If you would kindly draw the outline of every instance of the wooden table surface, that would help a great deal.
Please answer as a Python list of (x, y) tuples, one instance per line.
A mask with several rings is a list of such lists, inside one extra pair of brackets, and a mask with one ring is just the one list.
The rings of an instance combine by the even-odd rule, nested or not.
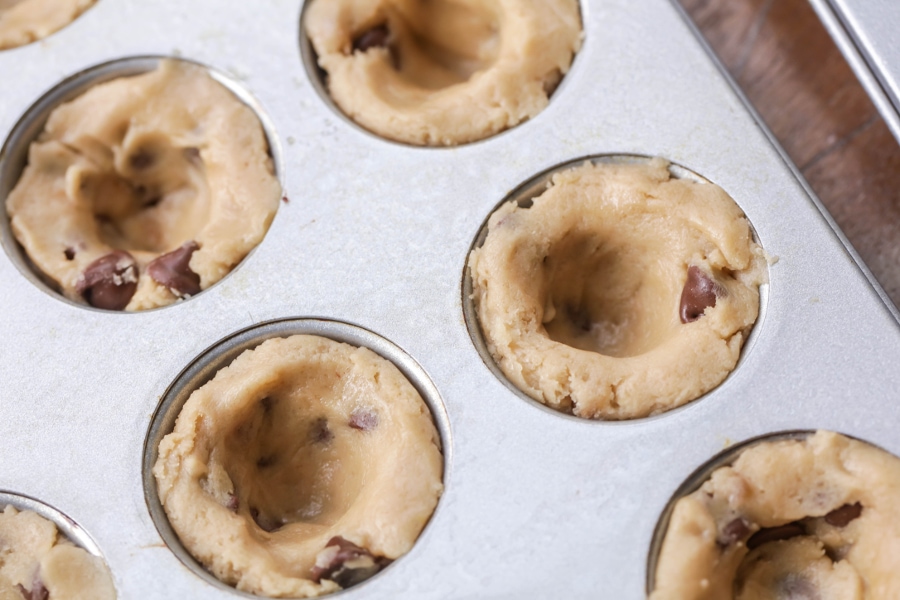
[(806, 0), (680, 0), (707, 40), (891, 298), (900, 307), (900, 148), (809, 4)]

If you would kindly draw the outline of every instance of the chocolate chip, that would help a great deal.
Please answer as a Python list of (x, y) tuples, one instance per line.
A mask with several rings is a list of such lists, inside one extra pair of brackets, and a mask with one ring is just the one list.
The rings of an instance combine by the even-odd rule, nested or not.
[(787, 600), (820, 600), (821, 596), (813, 583), (806, 578), (790, 572), (779, 585), (779, 593), (778, 597)]
[[(319, 582), (323, 579), (327, 579), (339, 584), (343, 588), (347, 588), (357, 584), (371, 577), (390, 564), (391, 560), (385, 557), (376, 557), (370, 551), (355, 544), (339, 536), (335, 536), (326, 544), (325, 548), (338, 547), (337, 551), (322, 565), (318, 560), (312, 570), (312, 577), (314, 581)], [(344, 566), (349, 560), (363, 563), (352, 568)]]
[(267, 532), (271, 532), (276, 530), (281, 527), (282, 523), (278, 523), (274, 520), (262, 514), (255, 508), (250, 508), (250, 514), (256, 524), (263, 530)]
[(804, 528), (800, 525), (796, 523), (790, 523), (782, 526), (761, 529), (751, 536), (747, 541), (746, 545), (748, 549), (752, 550), (764, 544), (771, 542), (785, 540), (801, 535), (805, 534)]
[(76, 253), (74, 248), (70, 247), (66, 247), (64, 251), (65, 258), (70, 261), (74, 259)]
[(156, 161), (155, 155), (145, 149), (141, 149), (130, 157), (129, 161), (130, 165), (133, 169), (142, 170), (146, 169), (153, 165)]
[(707, 308), (716, 306), (717, 296), (724, 295), (725, 289), (699, 268), (693, 265), (688, 268), (687, 280), (683, 289), (680, 301), (680, 317), (683, 324), (695, 321), (701, 317)]
[(155, 281), (168, 288), (178, 295), (183, 297), (195, 295), (201, 291), (199, 275), (192, 271), (189, 265), (192, 254), (199, 249), (199, 244), (190, 240), (177, 249), (156, 258), (147, 267), (148, 273)]
[(328, 422), (326, 418), (322, 417), (316, 420), (311, 426), (309, 434), (309, 439), (314, 443), (327, 443), (333, 439), (334, 435), (330, 430), (328, 426)]
[(286, 204), (288, 204), (290, 201), (288, 197), (289, 196), (284, 195), (283, 197), (282, 195), (282, 202)]
[(147, 200), (142, 204), (142, 208), (146, 209), (154, 207), (158, 205), (162, 200), (162, 196), (157, 196), (151, 198)]
[(31, 590), (26, 590), (20, 583), (16, 586), (25, 600), (49, 600), (49, 590), (44, 586), (43, 582), (40, 578), (39, 574), (36, 573), (33, 578)]
[(137, 289), (138, 274), (134, 259), (127, 251), (116, 250), (90, 263), (76, 283), (76, 291), (92, 306), (103, 309), (112, 310), (123, 310), (127, 305)]
[(750, 524), (744, 518), (739, 517), (734, 519), (722, 528), (717, 541), (722, 546), (732, 545), (746, 538), (750, 533)]
[(237, 512), (239, 508), (240, 502), (239, 498), (234, 494), (229, 494), (228, 500), (225, 506), (230, 510), (234, 512)]
[(367, 431), (374, 429), (378, 425), (379, 419), (377, 413), (371, 410), (357, 408), (352, 411), (350, 416), (349, 425), (350, 427), (358, 430)]
[(825, 515), (824, 520), (830, 525), (837, 527), (844, 527), (862, 514), (863, 506), (858, 502), (854, 504), (846, 504), (839, 508), (832, 511)]
[(371, 48), (380, 47), (387, 47), (390, 36), (390, 31), (385, 23), (371, 28), (364, 32), (354, 39), (353, 44), (353, 49), (364, 52)]
[(266, 468), (271, 466), (275, 464), (277, 457), (274, 455), (264, 456), (259, 458), (256, 463), (258, 468)]

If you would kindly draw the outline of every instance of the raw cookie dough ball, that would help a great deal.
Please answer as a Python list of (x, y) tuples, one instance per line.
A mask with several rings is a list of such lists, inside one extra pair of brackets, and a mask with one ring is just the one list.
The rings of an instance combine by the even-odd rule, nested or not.
[(743, 451), (733, 465), (719, 468), (697, 491), (676, 501), (660, 553), (651, 600), (773, 600), (790, 598), (824, 600), (892, 600), (900, 597), (900, 572), (897, 568), (900, 551), (900, 459), (872, 446), (831, 432), (821, 431), (806, 439), (763, 442)]
[(305, 16), (305, 29), (318, 56), (319, 66), (327, 72), (328, 90), (338, 107), (358, 124), (386, 138), (417, 145), (455, 145), (486, 138), (536, 115), (548, 105), (548, 98), (570, 66), (582, 38), (578, 0), (312, 0)]
[(191, 296), (219, 281), (261, 241), (271, 223), (281, 195), (265, 136), (256, 114), (200, 67), (186, 62), (166, 60), (155, 71), (98, 84), (78, 98), (55, 109), (38, 139), (30, 147), (27, 167), (6, 202), (12, 230), (34, 264), (60, 287), (66, 298), (110, 310), (142, 310), (171, 304), (180, 298)]
[(21, 46), (44, 38), (64, 27), (73, 21), (96, 2), (96, 0), (0, 0), (0, 50)]
[(66, 600), (114, 600), (116, 595), (111, 576), (104, 562), (60, 536), (54, 524), (31, 511), (19, 511), (11, 506), (7, 506), (0, 514), (0, 600), (11, 600), (59, 599)]
[(409, 551), (432, 513), (442, 490), (442, 454), (430, 411), (410, 383), (393, 364), (370, 351), (316, 336), (301, 335), (270, 340), (243, 354), (190, 397), (180, 413), (174, 431), (162, 440), (154, 472), (161, 502), (175, 531), (188, 551), (218, 578), (246, 592), (276, 597), (312, 597), (358, 583)]
[(761, 249), (754, 243), (748, 222), (733, 200), (718, 185), (671, 178), (666, 160), (655, 159), (639, 164), (586, 164), (554, 174), (550, 187), (526, 208), (510, 201), (490, 216), (485, 244), (472, 251), (469, 261), (475, 307), (488, 350), (506, 377), (523, 392), (555, 409), (588, 418), (629, 419), (662, 412), (691, 401), (719, 384), (735, 366), (745, 337), (758, 316), (758, 287), (765, 277)]

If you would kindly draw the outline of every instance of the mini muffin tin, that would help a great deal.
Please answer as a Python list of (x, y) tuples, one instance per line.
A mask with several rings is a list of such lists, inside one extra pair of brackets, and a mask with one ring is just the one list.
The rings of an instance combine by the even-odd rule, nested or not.
[[(33, 104), (75, 73), (129, 57), (172, 56), (195, 61), (223, 74), (263, 118), (286, 196), (263, 243), (223, 281), (186, 302), (134, 315), (95, 310), (66, 302), (30, 274), (2, 220), (0, 351), (0, 489), (38, 499), (72, 518), (97, 543), (122, 599), (226, 599), (242, 595), (196, 573), (160, 522), (146, 470), (158, 431), (150, 426), (162, 400), (191, 371), (214, 357), (204, 351), (262, 322), (307, 316), (361, 333), (359, 341), (408, 369), (431, 403), (445, 448), (445, 490), (434, 516), (409, 554), (341, 598), (644, 598), (654, 530), (674, 492), (693, 471), (734, 443), (775, 432), (824, 428), (844, 432), (900, 455), (894, 400), (900, 387), (900, 316), (706, 49), (678, 6), (668, 0), (582, 0), (585, 43), (547, 109), (530, 121), (482, 142), (446, 149), (417, 148), (385, 141), (351, 124), (320, 97), (317, 72), (302, 59), (301, 0), (273, 0), (264, 3), (101, 0), (73, 24), (40, 43), (0, 53), (0, 73), (5, 83), (0, 109), (0, 190), (10, 189), (22, 142), (11, 133)], [(762, 312), (735, 372), (717, 389), (684, 407), (656, 417), (617, 423), (586, 421), (553, 412), (512, 392), (487, 366), (467, 326), (463, 311), (466, 256), (490, 212), (521, 184), (555, 166), (592, 155), (660, 155), (723, 187), (745, 211), (771, 261)]]
[(864, 87), (895, 137), (900, 141), (900, 47), (897, 43), (896, 33), (900, 25), (900, 4), (892, 0), (809, 0)]

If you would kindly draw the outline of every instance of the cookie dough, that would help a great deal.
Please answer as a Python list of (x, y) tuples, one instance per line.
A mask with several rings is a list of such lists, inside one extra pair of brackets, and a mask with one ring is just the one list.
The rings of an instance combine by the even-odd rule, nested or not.
[(831, 432), (820, 431), (806, 439), (763, 442), (743, 451), (733, 465), (717, 469), (699, 490), (678, 500), (674, 508), (658, 560), (651, 600), (773, 600), (790, 598), (824, 600), (886, 600), (900, 598), (900, 572), (896, 569), (900, 548), (900, 459), (872, 446)]
[(35, 266), (58, 286), (67, 298), (103, 309), (135, 311), (163, 306), (195, 294), (220, 280), (264, 238), (282, 195), (263, 130), (255, 113), (196, 64), (165, 59), (155, 71), (98, 84), (79, 97), (55, 109), (37, 140), (30, 147), (27, 167), (5, 203), (14, 234)]
[(21, 46), (44, 38), (64, 27), (73, 21), (96, 2), (96, 0), (0, 0), (0, 50)]
[(104, 562), (60, 536), (54, 524), (31, 511), (18, 511), (14, 506), (7, 506), (0, 514), (0, 600), (114, 600), (116, 595), (111, 576)]
[(182, 409), (173, 432), (162, 440), (154, 470), (161, 502), (175, 531), (188, 551), (218, 578), (244, 591), (274, 597), (312, 597), (358, 583), (409, 551), (432, 513), (442, 491), (442, 454), (430, 411), (414, 388), (393, 364), (370, 351), (308, 334), (270, 340), (243, 354), (192, 395)]
[(585, 164), (555, 174), (547, 190), (532, 201), (503, 204), (489, 219), (486, 240), (469, 257), (475, 309), (488, 350), (509, 381), (529, 396), (555, 409), (588, 418), (629, 419), (659, 413), (691, 401), (719, 384), (735, 366), (744, 340), (757, 317), (759, 302), (758, 286), (766, 279), (762, 253), (741, 210), (722, 189), (712, 184), (672, 178), (666, 160), (654, 159), (632, 164)]
[(583, 40), (578, 0), (377, 0), (362, 2), (355, 0), (312, 0), (305, 15), (305, 29), (318, 58), (319, 65), (327, 74), (328, 92), (341, 110), (361, 126), (389, 139), (416, 145), (449, 146), (483, 139), (535, 116), (547, 106), (551, 94), (568, 69)]

